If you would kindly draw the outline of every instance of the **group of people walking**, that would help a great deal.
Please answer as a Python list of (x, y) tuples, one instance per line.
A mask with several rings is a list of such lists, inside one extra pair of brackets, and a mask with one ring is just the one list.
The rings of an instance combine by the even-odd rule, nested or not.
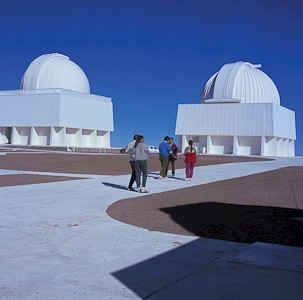
[[(125, 153), (129, 153), (129, 161), (132, 171), (130, 180), (128, 186), (128, 190), (132, 191), (136, 191), (142, 193), (149, 193), (146, 189), (147, 176), (148, 174), (147, 161), (149, 152), (147, 144), (144, 143), (144, 136), (135, 133), (133, 141), (129, 143), (125, 149)], [(174, 139), (168, 136), (164, 136), (164, 141), (160, 143), (159, 148), (159, 158), (161, 165), (161, 170), (158, 176), (159, 179), (164, 179), (167, 177), (169, 166), (171, 163), (172, 176), (175, 176), (175, 162), (177, 159), (179, 153), (177, 145), (174, 143)], [(193, 146), (193, 142), (194, 141), (190, 140), (187, 147), (185, 148), (184, 152), (186, 167), (185, 171), (186, 175), (185, 181), (191, 180), (193, 176), (194, 165), (196, 162), (196, 150)], [(133, 185), (136, 181), (137, 189), (133, 188)]]

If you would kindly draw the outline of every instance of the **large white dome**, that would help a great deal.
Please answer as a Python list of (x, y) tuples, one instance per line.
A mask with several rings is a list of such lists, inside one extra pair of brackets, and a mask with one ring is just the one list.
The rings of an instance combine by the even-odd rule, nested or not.
[(203, 103), (223, 103), (229, 102), (252, 103), (274, 103), (280, 105), (280, 97), (276, 86), (269, 76), (260, 70), (261, 65), (256, 65), (246, 62), (235, 62), (237, 63), (226, 64), (208, 80), (203, 91), (201, 101)]
[(42, 55), (35, 59), (29, 66), (23, 76), (21, 82), (21, 89), (26, 90), (31, 90), (53, 88), (59, 88), (71, 90), (86, 93), (90, 93), (90, 87), (89, 82), (84, 72), (78, 65), (73, 62), (67, 56), (60, 54), (55, 53), (49, 54)]

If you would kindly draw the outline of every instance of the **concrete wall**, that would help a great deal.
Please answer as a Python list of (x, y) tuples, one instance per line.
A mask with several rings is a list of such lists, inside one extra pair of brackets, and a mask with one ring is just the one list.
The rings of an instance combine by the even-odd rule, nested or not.
[(12, 127), (10, 128), (0, 127), (0, 144), (5, 144), (20, 145), (27, 146), (25, 145), (39, 146), (80, 147), (100, 148), (101, 147), (110, 147), (110, 132), (93, 130), (87, 130), (74, 128), (56, 127)]
[(176, 135), (217, 136), (277, 136), (292, 139), (296, 139), (294, 112), (275, 104), (267, 103), (255, 103), (249, 104), (227, 103), (225, 104), (182, 104), (178, 105), (177, 119), (175, 133)]
[(294, 140), (274, 137), (253, 137), (231, 136), (195, 136), (190, 135), (186, 136), (179, 136), (178, 146), (182, 153), (190, 140), (194, 140), (194, 146), (197, 150), (198, 153), (219, 155), (228, 154), (248, 156), (250, 155), (271, 156), (295, 156), (294, 144)]
[(110, 131), (114, 130), (113, 117), (113, 107), (111, 98), (60, 89), (47, 89), (45, 90), (0, 92), (0, 144), (29, 145), (37, 145), (85, 147), (110, 147)]
[(223, 104), (199, 104), (179, 105), (178, 109), (175, 134), (179, 136), (179, 147), (183, 150), (187, 144), (189, 139), (193, 139), (196, 147), (201, 154), (206, 147), (206, 153), (211, 154), (259, 155), (264, 156), (295, 156), (294, 141), (296, 137), (295, 120), (295, 115), (293, 111), (272, 103), (253, 103), (249, 104), (229, 103)]

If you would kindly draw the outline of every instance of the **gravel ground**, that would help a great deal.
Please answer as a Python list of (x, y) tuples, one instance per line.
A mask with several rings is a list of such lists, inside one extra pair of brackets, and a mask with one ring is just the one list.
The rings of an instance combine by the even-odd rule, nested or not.
[[(303, 167), (289, 167), (269, 172), (187, 188), (118, 201), (109, 207), (107, 211), (110, 216), (123, 222), (151, 230), (186, 235), (191, 235), (249, 243), (259, 241), (303, 247), (303, 189), (302, 185), (303, 173)], [(17, 151), (0, 156), (0, 169), (28, 171), (78, 174), (109, 175), (117, 175), (128, 174), (130, 170), (127, 155), (106, 155), (34, 152), (29, 153)], [(29, 174), (0, 175), (0, 186), (6, 186), (30, 184), (79, 179), (79, 177), (65, 176), (54, 176)], [(195, 166), (203, 166), (215, 164), (265, 160), (260, 158), (250, 157), (224, 156), (216, 156), (200, 155)], [(148, 168), (150, 172), (158, 172), (161, 167), (157, 155), (149, 155)], [(183, 158), (181, 154), (176, 162), (176, 168), (184, 168)]]

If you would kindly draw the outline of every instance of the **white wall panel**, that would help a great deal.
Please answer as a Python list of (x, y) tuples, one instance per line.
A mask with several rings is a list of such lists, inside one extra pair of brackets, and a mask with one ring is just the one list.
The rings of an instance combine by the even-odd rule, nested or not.
[(290, 139), (296, 139), (295, 115), (295, 112), (288, 109), (280, 106), (274, 105), (273, 108), (273, 135), (279, 137), (286, 137)]
[(97, 130), (114, 131), (113, 116), (113, 106), (111, 98), (100, 96), (69, 91), (61, 89), (46, 89), (45, 91), (41, 90), (37, 91), (29, 91), (22, 93), (20, 91), (12, 92), (0, 92), (0, 127), (11, 127), (15, 126), (24, 127), (30, 126), (39, 127), (62, 127), (79, 128)]
[(179, 105), (178, 108), (176, 128), (175, 135), (228, 135), (251, 136), (260, 136), (265, 135), (270, 136), (273, 134), (272, 109), (273, 104), (190, 104), (188, 105)]
[(60, 105), (60, 113), (59, 126), (69, 127), (74, 128), (95, 129), (101, 129), (105, 131), (113, 131), (113, 111), (112, 102), (108, 101), (103, 101), (95, 98), (85, 97), (87, 98), (75, 97), (72, 95), (62, 95)]
[(260, 155), (261, 153), (261, 137), (237, 137), (238, 143), (238, 155)]
[(60, 94), (31, 94), (33, 95), (25, 94), (20, 95), (0, 95), (0, 126), (6, 127), (17, 126), (50, 126), (53, 124), (57, 124), (59, 120), (59, 112)]

